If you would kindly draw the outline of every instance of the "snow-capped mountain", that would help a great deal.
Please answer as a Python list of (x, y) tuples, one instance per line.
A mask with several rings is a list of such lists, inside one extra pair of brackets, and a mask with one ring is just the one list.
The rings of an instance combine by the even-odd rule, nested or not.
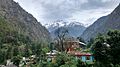
[(55, 22), (54, 22), (50, 24), (47, 24), (45, 25), (46, 27), (54, 38), (55, 35), (54, 34), (55, 30), (56, 32), (58, 28), (62, 28), (63, 27), (67, 29), (69, 33), (68, 32), (69, 36), (76, 37), (80, 36), (86, 28), (85, 25), (79, 22), (74, 21), (72, 22), (67, 22), (60, 20)]
[(63, 27), (67, 25), (68, 23), (69, 22), (65, 22), (62, 20), (58, 20), (54, 22), (49, 24), (45, 24), (45, 26), (49, 31), (50, 32), (51, 32), (60, 27)]
[(79, 22), (74, 22), (76, 21), (69, 23), (68, 25), (69, 27), (78, 26), (83, 26), (85, 25)]

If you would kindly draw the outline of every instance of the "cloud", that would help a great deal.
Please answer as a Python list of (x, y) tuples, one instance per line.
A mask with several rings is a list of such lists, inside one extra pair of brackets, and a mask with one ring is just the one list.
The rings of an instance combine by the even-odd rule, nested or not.
[(14, 1), (19, 2), (20, 5), (27, 11), (32, 14), (33, 14), (33, 16), (37, 18), (39, 22), (40, 20), (42, 24), (45, 24), (51, 21), (51, 22), (55, 21), (59, 19), (60, 20), (64, 20), (75, 19), (76, 21), (80, 21), (86, 24), (88, 23), (92, 23), (93, 19), (92, 20), (92, 21), (90, 20), (91, 18), (94, 18), (94, 20), (98, 18), (101, 16), (106, 15), (112, 11), (117, 5), (120, 1), (118, 0), (16, 0)]
[(45, 18), (47, 20), (52, 20), (63, 19), (63, 20), (68, 18), (71, 17), (74, 12), (76, 12), (76, 10), (80, 9), (80, 4), (84, 3), (87, 1), (85, 0), (49, 0), (47, 1), (43, 1), (41, 2), (42, 6), (43, 7), (44, 7), (45, 14), (43, 18)]
[(113, 8), (117, 5), (116, 4), (120, 2), (119, 0), (88, 0), (88, 2), (84, 3), (80, 6), (83, 6), (80, 8), (87, 9), (100, 9), (98, 8), (109, 9)]

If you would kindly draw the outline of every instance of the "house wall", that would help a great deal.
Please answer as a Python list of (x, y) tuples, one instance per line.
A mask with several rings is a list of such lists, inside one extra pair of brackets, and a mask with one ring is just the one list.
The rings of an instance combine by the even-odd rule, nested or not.
[(86, 56), (82, 56), (81, 59), (84, 63), (86, 60)]
[(94, 59), (93, 56), (89, 56), (90, 58), (90, 60), (87, 60), (87, 56), (81, 56), (81, 60), (84, 62), (89, 61), (93, 62)]
[(94, 61), (94, 57), (92, 56), (90, 56), (90, 61)]

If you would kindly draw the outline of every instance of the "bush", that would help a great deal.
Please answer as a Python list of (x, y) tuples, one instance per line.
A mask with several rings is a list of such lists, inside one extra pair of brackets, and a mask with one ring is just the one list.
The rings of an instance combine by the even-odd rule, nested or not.
[(21, 56), (18, 55), (18, 56), (13, 57), (12, 61), (14, 65), (15, 64), (17, 66), (19, 66), (21, 59), (22, 59)]

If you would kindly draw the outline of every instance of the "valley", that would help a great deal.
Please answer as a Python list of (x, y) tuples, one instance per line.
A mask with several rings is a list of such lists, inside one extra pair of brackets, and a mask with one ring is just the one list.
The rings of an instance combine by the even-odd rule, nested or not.
[[(88, 20), (79, 21), (74, 19), (75, 20), (67, 20), (66, 22), (66, 17), (70, 16), (72, 15), (67, 15), (66, 9), (68, 9), (69, 8), (65, 6), (63, 7), (57, 7), (57, 9), (59, 9), (52, 12), (50, 12), (50, 18), (49, 15), (49, 11), (46, 13), (41, 14), (46, 21), (50, 20), (54, 18), (54, 22), (49, 23), (39, 22), (35, 15), (34, 16), (21, 7), (21, 3), (16, 2), (18, 1), (10, 0), (0, 0), (0, 67), (120, 67), (120, 51), (120, 4), (109, 14), (101, 17), (97, 19), (94, 23), (87, 27), (87, 26), (84, 24), (88, 22)], [(46, 8), (44, 7), (48, 7), (47, 5), (51, 6), (52, 5), (48, 2), (50, 1), (43, 2), (45, 1), (40, 2), (40, 12)], [(78, 11), (80, 11), (76, 8), (78, 6), (76, 2), (76, 7), (70, 11), (71, 9), (70, 7), (68, 13), (71, 14), (75, 14), (70, 12)], [(55, 2), (58, 4), (53, 4), (51, 9), (49, 6), (50, 11), (52, 8), (56, 8), (56, 5), (61, 3)], [(77, 18), (83, 19), (85, 19), (76, 14), (76, 16), (71, 16), (75, 18), (77, 15)], [(65, 13), (62, 11), (64, 13), (59, 12), (58, 10), (62, 10), (65, 7)], [(91, 0), (90, 3), (93, 2), (98, 2), (95, 0)], [(67, 5), (72, 6), (74, 5), (69, 5), (70, 4), (75, 2), (71, 2)], [(89, 19), (92, 24), (91, 20), (92, 16), (91, 15)], [(88, 11), (93, 8), (87, 8)], [(63, 14), (62, 18), (57, 16), (59, 15), (62, 16)], [(87, 3), (86, 7), (89, 3), (85, 2), (84, 4), (85, 4)], [(36, 3), (36, 0), (31, 2)], [(81, 14), (81, 15), (87, 19), (85, 16)], [(47, 19), (45, 18), (46, 14), (47, 15)], [(34, 3), (30, 5), (34, 6)], [(98, 9), (95, 6), (94, 9)], [(59, 18), (59, 20), (55, 21), (55, 20)], [(20, 1), (25, 3), (25, 1)], [(41, 8), (41, 4), (42, 5), (43, 8)], [(37, 8), (39, 6), (36, 6), (36, 10)], [(100, 11), (102, 13), (106, 13), (101, 11)], [(67, 4), (67, 2), (66, 1), (65, 5)], [(82, 7), (79, 9), (83, 9)], [(56, 12), (56, 11), (60, 13), (56, 13)], [(76, 12), (74, 13), (78, 13), (80, 12)], [(55, 17), (53, 16), (55, 13)], [(34, 11), (33, 11), (33, 12), (38, 13)], [(67, 18), (68, 19), (72, 17)]]

